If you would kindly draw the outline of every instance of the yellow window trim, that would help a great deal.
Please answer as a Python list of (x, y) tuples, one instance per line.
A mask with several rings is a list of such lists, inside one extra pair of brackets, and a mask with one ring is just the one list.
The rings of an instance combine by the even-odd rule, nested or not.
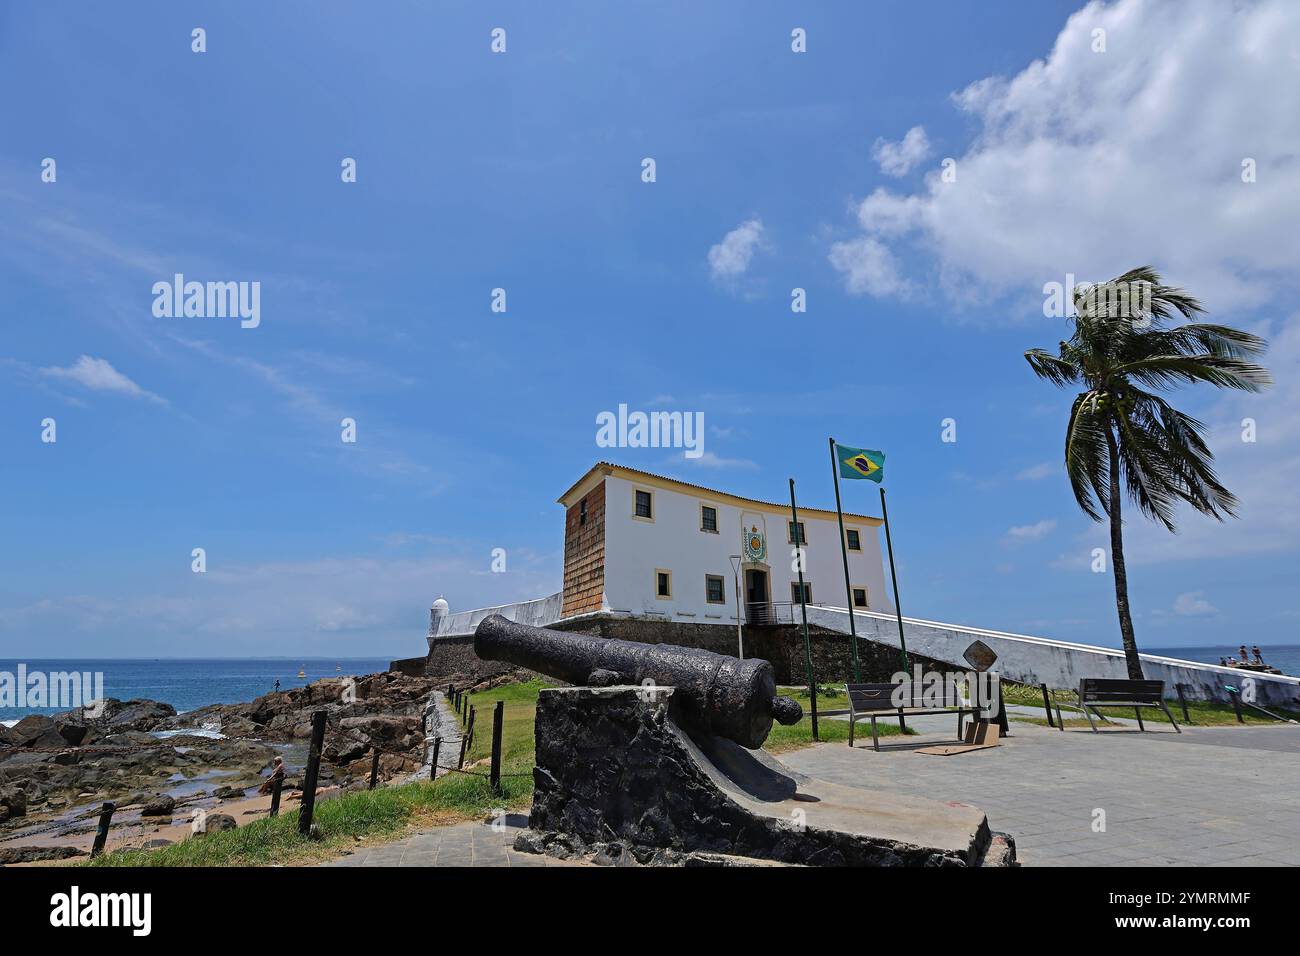
[[(657, 600), (672, 600), (672, 572), (667, 569), (656, 568), (654, 574), (655, 574), (653, 584)], [(666, 575), (668, 583), (668, 594), (664, 595), (659, 593), (659, 575)]]
[[(706, 573), (705, 578), (705, 593), (706, 603), (718, 606), (726, 606), (726, 579), (724, 575)], [(709, 581), (714, 578), (718, 579), (722, 585), (722, 600), (718, 601), (714, 601), (709, 598)]]
[[(631, 515), (634, 520), (650, 523), (654, 523), (657, 512), (657, 508), (655, 502), (655, 493), (653, 489), (648, 487), (634, 485), (632, 491), (632, 506)], [(650, 517), (641, 516), (637, 514), (636, 506), (638, 492), (644, 492), (650, 496)]]

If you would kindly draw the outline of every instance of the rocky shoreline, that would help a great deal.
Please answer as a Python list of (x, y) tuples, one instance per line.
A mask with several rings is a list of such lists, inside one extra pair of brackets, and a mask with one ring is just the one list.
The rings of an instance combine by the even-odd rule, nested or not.
[(110, 847), (128, 830), (141, 846), (196, 819), (211, 827), (239, 825), (234, 818), (217, 811), (244, 805), (249, 792), (267, 779), (275, 756), (283, 757), (287, 771), (285, 800), (298, 797), (314, 711), (326, 711), (327, 729), (320, 773), (320, 787), (344, 789), (368, 785), (374, 752), (379, 751), (379, 775), (384, 781), (419, 769), (424, 745), (422, 714), (433, 689), (446, 686), (448, 678), (416, 677), (389, 671), (355, 678), (328, 678), (300, 688), (267, 694), (247, 703), (216, 704), (178, 715), (171, 705), (151, 700), (106, 700), (96, 717), (79, 710), (49, 716), (28, 715), (11, 728), (0, 726), (0, 865), (77, 855), (88, 851), (100, 807), (107, 800), (118, 805)]

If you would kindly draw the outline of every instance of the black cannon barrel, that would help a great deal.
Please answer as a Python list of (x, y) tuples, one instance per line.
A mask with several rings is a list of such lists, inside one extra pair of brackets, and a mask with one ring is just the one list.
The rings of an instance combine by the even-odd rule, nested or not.
[(777, 697), (773, 668), (767, 660), (745, 660), (704, 650), (665, 644), (647, 644), (540, 628), (514, 622), (494, 614), (477, 625), (473, 648), (480, 659), (509, 662), (574, 685), (647, 684), (675, 688), (672, 700), (678, 715), (705, 732), (725, 737), (751, 749), (759, 748), (767, 737), (774, 718), (784, 724), (796, 723), (802, 716), (801, 705), (788, 697)]

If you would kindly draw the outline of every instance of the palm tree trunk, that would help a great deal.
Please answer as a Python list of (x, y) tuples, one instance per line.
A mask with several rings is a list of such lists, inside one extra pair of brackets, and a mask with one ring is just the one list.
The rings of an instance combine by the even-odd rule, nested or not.
[(1120, 470), (1117, 441), (1108, 423), (1106, 433), (1109, 449), (1109, 501), (1107, 511), (1109, 517), (1113, 574), (1117, 607), (1123, 647), (1126, 659), (1129, 679), (1141, 681), (1144, 677), (1135, 638), (1129, 603), (1126, 567), (1123, 553)]

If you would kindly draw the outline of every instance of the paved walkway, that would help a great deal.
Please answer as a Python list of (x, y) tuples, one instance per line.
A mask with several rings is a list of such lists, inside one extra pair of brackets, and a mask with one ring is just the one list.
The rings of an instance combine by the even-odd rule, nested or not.
[[(1184, 865), (1300, 865), (1300, 726), (1185, 728), (1181, 736), (1164, 726), (1144, 734), (1128, 728), (1060, 731), (1012, 722), (1012, 737), (993, 749), (946, 757), (913, 753), (919, 746), (952, 740), (954, 729), (950, 718), (908, 718), (918, 737), (886, 737), (878, 754), (871, 749), (870, 736), (851, 749), (844, 744), (825, 744), (780, 756), (794, 770), (836, 783), (970, 803), (986, 811), (991, 827), (1014, 835), (1020, 860), (1025, 866)], [(569, 866), (578, 864), (512, 850), (515, 835), (528, 824), (525, 815), (510, 814), (501, 828), (475, 822), (434, 829), (391, 844), (361, 849), (327, 866)], [(1105, 831), (1094, 831), (1097, 810), (1105, 811)]]
[(558, 860), (544, 855), (517, 852), (511, 848), (516, 835), (527, 826), (527, 816), (508, 813), (502, 826), (495, 827), (481, 822), (467, 823), (433, 829), (393, 843), (362, 849), (325, 866), (396, 867), (472, 867), (503, 866), (522, 867), (583, 865), (578, 863)]
[[(1145, 734), (1129, 729), (1060, 731), (1012, 722), (1012, 737), (997, 748), (948, 757), (916, 754), (913, 749), (953, 737), (949, 719), (908, 718), (922, 736), (884, 739), (881, 753), (872, 752), (869, 732), (864, 745), (826, 744), (781, 756), (781, 760), (797, 771), (838, 783), (972, 803), (986, 812), (991, 827), (1014, 835), (1023, 865), (1300, 865), (1300, 758), (1300, 727), (1293, 725), (1206, 728), (1185, 727), (1182, 736), (1161, 725)], [(1093, 831), (1097, 809), (1105, 811), (1105, 832)]]

